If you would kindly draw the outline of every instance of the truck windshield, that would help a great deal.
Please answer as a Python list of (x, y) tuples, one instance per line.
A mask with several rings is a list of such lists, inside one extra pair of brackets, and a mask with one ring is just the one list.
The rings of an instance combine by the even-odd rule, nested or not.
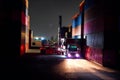
[(72, 45), (68, 48), (69, 50), (70, 51), (77, 51), (77, 46)]

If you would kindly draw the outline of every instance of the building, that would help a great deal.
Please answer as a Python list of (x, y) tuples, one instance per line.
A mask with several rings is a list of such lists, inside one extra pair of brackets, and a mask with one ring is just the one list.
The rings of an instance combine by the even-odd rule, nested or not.
[[(1, 56), (5, 56), (7, 58), (11, 58), (19, 56), (25, 53), (27, 47), (26, 47), (28, 44), (28, 37), (26, 40), (26, 32), (28, 32), (29, 26), (29, 16), (27, 12), (28, 8), (27, 5), (28, 7), (28, 1), (26, 0), (0, 0), (0, 10), (1, 8), (0, 15), (0, 24), (1, 28), (0, 30), (2, 37), (1, 42), (5, 44), (1, 44), (1, 47), (5, 49), (1, 49), (3, 50), (1, 51), (5, 53), (1, 54), (0, 54)], [(9, 48), (9, 53), (5, 52), (5, 50), (8, 50)]]
[(84, 3), (84, 7), (80, 7), (80, 10), (83, 11), (84, 11), (84, 35), (86, 36), (87, 42), (87, 48), (86, 57), (89, 61), (90, 60), (94, 61), (104, 66), (107, 66), (117, 68), (120, 64), (119, 60), (118, 62), (120, 56), (119, 49), (120, 51), (119, 42), (120, 44), (118, 35), (117, 37), (116, 37), (120, 32), (120, 15), (117, 9), (118, 9), (118, 6), (117, 1), (109, 0), (85, 0)]
[(22, 23), (21, 30), (21, 43), (20, 54), (22, 55), (28, 51), (29, 49), (29, 37), (30, 23), (30, 18), (28, 10), (29, 9), (29, 5), (28, 0), (23, 0), (23, 4), (21, 12)]
[[(120, 34), (120, 15), (117, 9), (118, 9), (118, 5), (116, 0), (116, 2), (112, 0), (107, 1), (101, 0), (84, 0), (80, 3), (79, 8), (79, 12), (75, 14), (72, 18), (72, 38), (78, 38), (82, 39), (81, 42), (84, 39), (86, 39), (86, 44), (85, 46), (83, 45), (81, 50), (87, 49), (86, 50), (84, 54), (85, 59), (91, 60), (96, 62), (104, 66), (112, 67), (116, 68), (119, 64), (120, 67), (119, 56), (120, 58), (120, 50), (119, 46), (120, 42), (119, 41), (119, 37), (117, 36), (116, 38), (116, 35)], [(85, 43), (83, 42), (80, 43)], [(112, 4), (113, 3), (115, 4)]]
[(80, 13), (76, 13), (72, 18), (72, 38), (79, 38), (80, 40), (81, 36), (81, 17)]

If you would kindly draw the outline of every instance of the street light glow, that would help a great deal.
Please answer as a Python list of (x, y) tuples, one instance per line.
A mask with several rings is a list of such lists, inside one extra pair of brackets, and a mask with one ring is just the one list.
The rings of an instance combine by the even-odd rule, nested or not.
[(45, 40), (45, 38), (43, 37), (41, 37), (41, 40)]
[(35, 37), (35, 40), (39, 40), (39, 37)]

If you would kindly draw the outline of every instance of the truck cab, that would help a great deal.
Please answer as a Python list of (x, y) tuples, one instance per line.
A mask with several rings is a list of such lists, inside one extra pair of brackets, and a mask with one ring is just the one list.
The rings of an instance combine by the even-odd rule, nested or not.
[(67, 44), (66, 55), (68, 58), (79, 58), (80, 56), (80, 49), (77, 45), (71, 44), (69, 44), (68, 46)]

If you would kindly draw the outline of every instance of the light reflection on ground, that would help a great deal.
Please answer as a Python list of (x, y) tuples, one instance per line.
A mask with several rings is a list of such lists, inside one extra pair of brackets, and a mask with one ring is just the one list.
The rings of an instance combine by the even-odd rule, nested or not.
[[(90, 76), (88, 77), (92, 76), (90, 74), (94, 75), (104, 80), (115, 80), (115, 79), (111, 77), (101, 73), (101, 72), (112, 73), (117, 72), (111, 69), (107, 68), (106, 68), (102, 66), (96, 64), (88, 61), (84, 59), (65, 59), (63, 62), (56, 66), (59, 66), (59, 69), (56, 70), (60, 73), (61, 73), (62, 76), (64, 76), (64, 74), (70, 73), (69, 76), (70, 78), (70, 76), (73, 77), (78, 77), (82, 75), (80, 74), (87, 73), (91, 73), (87, 75), (86, 76), (86, 77)], [(84, 76), (85, 78), (85, 75)]]

